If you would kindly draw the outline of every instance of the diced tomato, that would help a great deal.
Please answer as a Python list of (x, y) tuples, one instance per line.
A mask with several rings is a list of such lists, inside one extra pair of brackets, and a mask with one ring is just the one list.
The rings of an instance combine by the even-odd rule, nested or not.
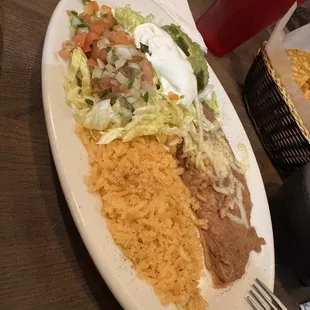
[(133, 70), (135, 70), (127, 65), (129, 64), (124, 64), (126, 65), (122, 66), (122, 72), (125, 76), (129, 77), (133, 75)]
[(105, 48), (99, 49), (98, 45), (97, 44), (93, 44), (91, 52), (90, 58), (96, 61), (98, 58), (102, 60), (106, 65), (107, 62), (107, 52)]
[(87, 52), (84, 52), (88, 60), (90, 58), (91, 52), (91, 51)]
[(111, 28), (114, 24), (114, 19), (112, 13), (113, 12), (110, 12), (106, 14), (103, 18), (104, 22), (110, 25)]
[(70, 55), (70, 53), (66, 48), (62, 48), (64, 49), (61, 49), (58, 53), (61, 58), (65, 59), (69, 59)]
[(102, 92), (103, 91), (111, 88), (111, 84), (110, 82), (111, 78), (107, 77), (103, 77), (100, 80), (100, 84)]
[(110, 82), (111, 84), (111, 93), (113, 94), (117, 94), (121, 93), (120, 88), (120, 84), (117, 80), (113, 79), (112, 78)]
[[(127, 86), (125, 85), (120, 84), (117, 80), (113, 79), (112, 78), (110, 82), (111, 84), (111, 93), (113, 94), (128, 93), (128, 91), (129, 91)], [(112, 80), (112, 84), (111, 82)]]
[(96, 61), (92, 59), (88, 59), (87, 64), (89, 65), (87, 66), (93, 67), (98, 66), (97, 62)]
[(92, 50), (91, 49), (90, 47), (92, 43), (93, 45), (94, 40), (98, 40), (99, 39), (99, 35), (97, 33), (93, 32), (88, 32), (86, 38), (84, 46), (84, 52), (88, 52)]
[(153, 80), (154, 74), (153, 69), (151, 64), (147, 59), (143, 59), (139, 64), (142, 72), (143, 72), (143, 74), (141, 78), (141, 80), (146, 82), (150, 85), (153, 86)]
[(127, 86), (125, 85), (120, 85), (120, 89), (121, 93), (128, 93), (129, 90)]
[(82, 33), (78, 33), (74, 35), (73, 34), (72, 40), (76, 46), (78, 46), (82, 48), (83, 49), (85, 42), (87, 34), (86, 32), (80, 32)]
[(87, 3), (84, 7), (84, 12), (89, 15), (91, 15), (96, 12), (99, 11), (99, 7), (97, 2), (95, 1), (91, 1)]
[(106, 5), (102, 5), (101, 8), (101, 10), (100, 10), (102, 14), (107, 14), (112, 12), (111, 8), (110, 7)]
[(100, 50), (99, 53), (99, 57), (106, 65), (107, 61), (107, 52), (105, 48), (104, 48)]
[(131, 39), (129, 39), (128, 34), (127, 36), (126, 32), (121, 31), (117, 32), (115, 31), (111, 31), (109, 35), (109, 39), (116, 45), (134, 45), (134, 41)]
[(101, 8), (101, 14), (102, 12), (104, 22), (109, 24), (111, 28), (114, 24), (114, 21), (112, 11), (110, 7), (105, 5), (102, 5)]
[(110, 82), (111, 80), (111, 78), (107, 77), (104, 77), (100, 78), (93, 78), (91, 81), (92, 86), (94, 94), (95, 93), (100, 93), (106, 90), (111, 89), (112, 85)]
[(116, 86), (112, 85), (111, 90), (111, 91), (113, 94), (117, 94), (121, 93), (121, 91), (119, 87), (120, 86)]
[(179, 96), (173, 92), (171, 91), (169, 91), (168, 94), (169, 98), (174, 101), (178, 100), (179, 98)]
[(127, 86), (123, 85), (117, 86), (112, 85), (111, 88), (112, 95), (113, 94), (128, 93), (128, 91), (129, 91)]
[(94, 60), (98, 60), (96, 59), (99, 58), (99, 53), (100, 51), (98, 46), (96, 43), (92, 45), (91, 54), (90, 53), (90, 58)]
[(110, 37), (111, 30), (110, 32), (110, 30), (106, 30), (105, 32), (104, 30), (103, 36), (109, 39)]
[(84, 14), (81, 18), (81, 19), (84, 23), (89, 24), (91, 21), (90, 15), (86, 14)]
[(90, 24), (90, 30), (91, 32), (95, 32), (99, 35), (100, 35), (106, 30), (110, 28), (110, 25), (104, 22), (103, 19), (97, 19), (99, 20), (92, 21)]

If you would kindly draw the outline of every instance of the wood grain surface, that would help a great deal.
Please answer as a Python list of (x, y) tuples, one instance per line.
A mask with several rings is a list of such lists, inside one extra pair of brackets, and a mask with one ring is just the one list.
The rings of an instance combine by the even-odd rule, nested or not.
[[(121, 308), (100, 276), (82, 242), (71, 216), (58, 180), (50, 150), (43, 112), (41, 88), (41, 60), (43, 41), (49, 20), (59, 0), (0, 0), (0, 101), (1, 105), (0, 122), (0, 204), (0, 309), (9, 310), (14, 309), (97, 309), (116, 310)], [(281, 181), (263, 149), (245, 110), (241, 98), (242, 83), (260, 44), (269, 33), (264, 32), (251, 40), (231, 54), (221, 59), (208, 55), (208, 60), (224, 86), (240, 117), (248, 134), (260, 166), (268, 195), (274, 195)], [(297, 284), (287, 288), (280, 273), (277, 273), (276, 290), (286, 302), (290, 304), (289, 309), (297, 309), (297, 305), (309, 292), (298, 288)], [(193, 0), (189, 3), (196, 19), (210, 1)], [(289, 291), (294, 293), (291, 297), (286, 297)]]

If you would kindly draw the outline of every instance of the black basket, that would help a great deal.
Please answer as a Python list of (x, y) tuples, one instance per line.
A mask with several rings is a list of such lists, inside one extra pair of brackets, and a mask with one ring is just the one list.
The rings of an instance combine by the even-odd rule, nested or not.
[(267, 54), (263, 46), (256, 57), (247, 75), (243, 91), (243, 95), (246, 106), (262, 142), (267, 152), (277, 169), (282, 175), (286, 176), (297, 170), (301, 167), (310, 162), (310, 134), (300, 118), (289, 96), (272, 68)]

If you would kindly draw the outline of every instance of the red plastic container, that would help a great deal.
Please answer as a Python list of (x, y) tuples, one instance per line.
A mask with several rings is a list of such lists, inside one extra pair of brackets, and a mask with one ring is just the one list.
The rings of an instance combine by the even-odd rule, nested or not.
[[(295, 0), (216, 0), (214, 4), (206, 11), (198, 21), (197, 24), (198, 29), (203, 37), (209, 51), (216, 56), (222, 56), (230, 52), (256, 34), (264, 28), (275, 22), (282, 17), (293, 4)], [(300, 3), (305, 1), (299, 1)]]

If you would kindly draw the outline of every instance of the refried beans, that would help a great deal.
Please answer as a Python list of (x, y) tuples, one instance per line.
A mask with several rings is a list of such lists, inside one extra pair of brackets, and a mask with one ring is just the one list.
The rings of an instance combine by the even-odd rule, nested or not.
[[(183, 181), (197, 200), (197, 208), (195, 211), (198, 219), (206, 219), (208, 222), (208, 229), (199, 229), (204, 250), (205, 262), (206, 267), (212, 275), (214, 287), (224, 287), (236, 280), (241, 278), (244, 274), (251, 250), (261, 252), (261, 246), (265, 244), (264, 239), (258, 237), (254, 227), (245, 228), (246, 226), (231, 220), (225, 215), (227, 211), (234, 216), (240, 218), (241, 215), (239, 209), (234, 202), (234, 195), (225, 195), (217, 192), (213, 189), (212, 182), (200, 170), (196, 169), (189, 159), (182, 159), (181, 152), (177, 152), (180, 166), (184, 168)], [(235, 176), (243, 186), (242, 189), (242, 199), (248, 223), (250, 223), (252, 204), (249, 191), (244, 177), (236, 173)], [(206, 108), (204, 112), (208, 119), (214, 121), (213, 115)]]
[[(218, 193), (213, 190), (212, 185), (201, 174), (198, 170), (185, 168), (183, 176), (183, 181), (198, 201), (198, 208), (195, 212), (199, 219), (208, 219), (208, 229), (200, 229), (200, 233), (204, 249), (205, 263), (207, 268), (211, 273), (215, 287), (223, 287), (240, 278), (244, 275), (250, 252), (253, 250), (257, 252), (261, 252), (261, 245), (265, 244), (264, 239), (258, 237), (253, 226), (248, 229), (243, 225), (232, 221), (226, 217), (222, 219), (220, 210), (227, 207), (226, 204), (232, 197), (227, 196)], [(250, 195), (245, 180), (241, 180), (245, 188), (243, 191), (243, 202), (250, 223), (251, 204)], [(240, 213), (236, 207), (230, 212), (239, 217)]]

